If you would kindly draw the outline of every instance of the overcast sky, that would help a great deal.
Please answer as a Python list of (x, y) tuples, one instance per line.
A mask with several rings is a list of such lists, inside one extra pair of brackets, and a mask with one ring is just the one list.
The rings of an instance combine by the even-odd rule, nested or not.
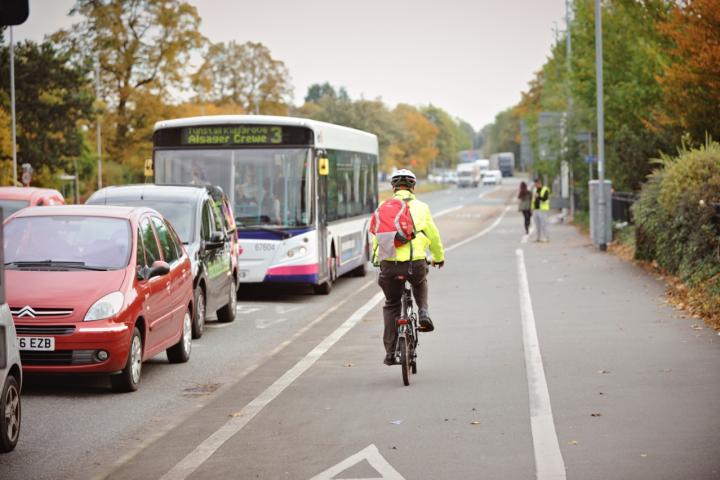
[[(295, 90), (294, 102), (301, 104), (310, 84), (328, 81), (335, 86), (345, 86), (352, 97), (381, 98), (392, 106), (400, 102), (418, 105), (432, 103), (469, 122), (477, 129), (490, 122), (498, 112), (515, 104), (533, 75), (544, 63), (555, 37), (554, 28), (564, 28), (564, 0), (254, 0), (188, 0), (196, 6), (202, 19), (201, 32), (212, 41), (260, 41), (270, 48), (274, 57), (285, 62), (290, 72)], [(15, 28), (15, 39), (42, 40), (44, 36), (80, 20), (66, 16), (74, 0), (30, 0), (30, 17), (26, 23)]]

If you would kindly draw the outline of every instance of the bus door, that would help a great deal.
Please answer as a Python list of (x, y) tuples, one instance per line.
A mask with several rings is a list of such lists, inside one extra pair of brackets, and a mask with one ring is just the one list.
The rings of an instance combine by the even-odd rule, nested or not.
[(313, 177), (317, 179), (316, 185), (317, 213), (318, 256), (319, 268), (319, 279), (324, 279), (329, 277), (329, 266), (327, 261), (329, 254), (328, 250), (327, 205), (329, 162), (327, 159), (327, 154), (321, 150), (316, 150), (315, 155), (316, 160), (314, 163), (317, 174)]

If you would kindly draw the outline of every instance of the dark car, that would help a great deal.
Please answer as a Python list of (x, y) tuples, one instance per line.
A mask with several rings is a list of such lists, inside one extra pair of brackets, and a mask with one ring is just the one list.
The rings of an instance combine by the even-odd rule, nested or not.
[(216, 311), (219, 322), (231, 322), (235, 319), (238, 278), (237, 258), (239, 246), (236, 229), (228, 201), (222, 190), (215, 186), (171, 185), (160, 185), (147, 184), (107, 187), (97, 191), (87, 200), (86, 204), (132, 206), (145, 206), (155, 209), (170, 221), (190, 255), (192, 266), (195, 311), (193, 317), (193, 339), (202, 336), (207, 311)]

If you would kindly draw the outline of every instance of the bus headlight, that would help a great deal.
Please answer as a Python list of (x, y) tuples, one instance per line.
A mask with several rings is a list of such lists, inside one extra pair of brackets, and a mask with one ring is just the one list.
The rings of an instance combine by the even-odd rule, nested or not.
[(307, 248), (303, 246), (299, 246), (301, 247), (296, 247), (289, 250), (287, 253), (288, 258), (299, 257), (301, 257), (307, 254)]

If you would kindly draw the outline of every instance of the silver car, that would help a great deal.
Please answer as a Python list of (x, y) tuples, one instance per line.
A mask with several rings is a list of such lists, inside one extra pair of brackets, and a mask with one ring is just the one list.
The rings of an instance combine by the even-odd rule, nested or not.
[[(22, 376), (21, 361), (17, 343), (15, 328), (10, 310), (5, 298), (5, 279), (4, 260), (2, 254), (4, 248), (0, 248), (0, 300), (0, 438), (0, 453), (10, 452), (16, 447), (19, 437), (21, 422), (21, 399), (20, 395), (22, 382)], [(4, 245), (3, 236), (2, 211), (0, 208), (0, 244)]]

